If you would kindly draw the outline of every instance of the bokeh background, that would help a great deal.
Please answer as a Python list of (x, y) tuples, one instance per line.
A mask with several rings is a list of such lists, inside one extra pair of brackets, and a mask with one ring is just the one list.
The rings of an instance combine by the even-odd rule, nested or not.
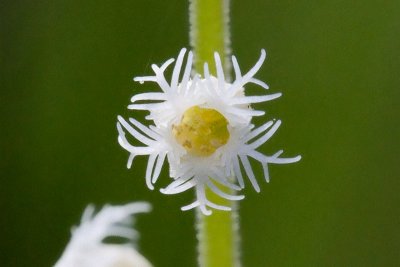
[[(399, 112), (400, 86), (400, 1), (390, 1), (281, 1), (248, 0), (232, 2), (232, 48), (244, 70), (250, 68), (257, 59), (261, 48), (266, 48), (269, 56), (257, 77), (268, 82), (273, 92), (283, 92), (283, 98), (256, 107), (268, 110), (265, 119), (278, 118), (284, 120), (281, 128), (272, 140), (261, 149), (267, 154), (284, 147), (287, 156), (303, 155), (301, 163), (270, 167), (272, 181), (266, 185), (259, 176), (262, 192), (257, 195), (250, 186), (245, 189), (246, 199), (240, 203), (243, 260), (245, 266), (400, 266), (400, 140)], [(0, 266), (50, 266), (58, 259), (70, 237), (69, 228), (78, 222), (82, 211), (89, 202), (99, 206), (107, 203), (118, 204), (138, 200), (149, 200), (154, 206), (153, 213), (140, 216), (137, 226), (141, 233), (140, 251), (157, 266), (196, 266), (194, 212), (181, 212), (179, 208), (193, 199), (192, 192), (177, 196), (168, 196), (146, 189), (144, 178), (144, 158), (135, 159), (134, 170), (126, 170), (127, 153), (117, 145), (116, 118), (118, 114), (143, 118), (143, 113), (133, 113), (125, 110), (133, 94), (153, 87), (133, 83), (132, 76), (151, 74), (150, 63), (161, 63), (177, 54), (182, 47), (188, 47), (188, 2), (179, 0), (163, 1), (36, 1), (0, 1), (0, 150), (0, 256)], [(158, 188), (169, 183), (165, 169)]]

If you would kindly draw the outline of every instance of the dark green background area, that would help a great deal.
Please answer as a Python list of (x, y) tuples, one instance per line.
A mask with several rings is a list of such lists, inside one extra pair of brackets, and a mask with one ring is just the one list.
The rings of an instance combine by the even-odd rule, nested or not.
[[(283, 92), (281, 99), (256, 106), (267, 111), (266, 116), (255, 123), (278, 117), (284, 121), (280, 130), (261, 150), (270, 154), (282, 148), (289, 157), (300, 154), (304, 157), (299, 164), (271, 166), (271, 182), (267, 185), (259, 174), (262, 193), (254, 193), (248, 182), (244, 192), (247, 198), (240, 203), (243, 262), (248, 266), (400, 266), (400, 141), (399, 110), (400, 88), (400, 1), (271, 1), (253, 0), (232, 2), (232, 48), (244, 71), (250, 68), (258, 58), (261, 48), (267, 48), (268, 58), (257, 77), (267, 82), (273, 92)], [(58, 259), (70, 237), (69, 228), (78, 222), (82, 211), (89, 202), (99, 206), (107, 203), (118, 204), (138, 200), (149, 200), (154, 206), (153, 212), (139, 217), (137, 227), (141, 231), (140, 251), (157, 266), (196, 266), (194, 212), (181, 212), (179, 208), (193, 200), (192, 191), (176, 196), (166, 196), (146, 188), (144, 180), (145, 158), (134, 159), (134, 170), (126, 170), (127, 153), (117, 143), (116, 118), (118, 114), (143, 118), (144, 114), (126, 110), (130, 96), (153, 86), (134, 83), (131, 77), (151, 74), (150, 63), (161, 63), (177, 54), (182, 47), (188, 47), (188, 18), (186, 1), (13, 1), (0, 2), (0, 209), (0, 266), (50, 266)], [(165, 169), (157, 188), (165, 186), (169, 180)], [(250, 87), (248, 93), (261, 94), (263, 90)]]

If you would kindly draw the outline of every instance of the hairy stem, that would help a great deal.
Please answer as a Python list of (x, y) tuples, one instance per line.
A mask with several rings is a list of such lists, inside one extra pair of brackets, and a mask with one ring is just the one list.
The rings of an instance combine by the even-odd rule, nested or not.
[[(191, 28), (190, 29), (190, 40), (195, 56), (195, 71), (203, 75), (203, 66), (206, 61), (208, 63), (211, 73), (215, 75), (214, 52), (219, 52), (223, 61), (225, 76), (229, 78), (231, 67), (229, 58), (230, 54), (229, 17), (229, 0), (190, 0), (190, 5), (189, 12)], [(223, 205), (232, 207), (232, 212), (214, 210), (212, 216), (205, 216), (198, 209), (196, 216), (196, 225), (198, 241), (198, 259), (200, 267), (214, 267), (229, 266), (240, 267), (239, 230), (239, 220), (237, 208), (237, 204), (227, 200), (223, 200), (209, 192), (206, 193), (209, 200)], [(231, 194), (235, 192), (228, 192)]]
[(214, 62), (214, 52), (217, 52), (221, 55), (227, 77), (230, 77), (231, 66), (229, 58), (231, 53), (230, 44), (229, 19), (229, 0), (189, 0), (190, 2), (189, 10), (190, 28), (190, 42), (195, 54), (195, 68), (199, 73), (203, 73), (203, 63), (208, 62), (209, 64), (210, 72), (215, 74), (215, 65), (210, 63)]

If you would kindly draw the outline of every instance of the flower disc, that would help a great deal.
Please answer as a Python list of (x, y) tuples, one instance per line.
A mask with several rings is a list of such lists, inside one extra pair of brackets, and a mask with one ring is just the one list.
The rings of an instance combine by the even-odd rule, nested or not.
[(212, 155), (217, 149), (227, 143), (229, 138), (229, 132), (227, 128), (228, 122), (226, 118), (220, 113), (214, 109), (203, 108), (198, 106), (193, 106), (184, 112), (181, 122), (177, 125), (173, 125), (173, 133), (177, 141), (191, 154), (204, 157)]

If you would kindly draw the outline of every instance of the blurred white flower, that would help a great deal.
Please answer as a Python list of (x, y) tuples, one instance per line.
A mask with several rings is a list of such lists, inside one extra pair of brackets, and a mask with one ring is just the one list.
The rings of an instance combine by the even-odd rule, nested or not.
[[(255, 116), (262, 116), (266, 112), (252, 109), (250, 105), (275, 99), (281, 96), (281, 93), (252, 96), (246, 96), (244, 86), (250, 82), (268, 90), (268, 85), (253, 77), (262, 65), (266, 55), (263, 49), (256, 64), (243, 76), (235, 56), (231, 56), (236, 78), (232, 83), (226, 81), (219, 55), (215, 52), (215, 62), (217, 77), (211, 76), (208, 64), (204, 64), (204, 78), (195, 73), (191, 78), (193, 56), (192, 52), (188, 52), (187, 63), (181, 76), (181, 69), (186, 49), (182, 49), (174, 66), (171, 82), (167, 82), (164, 72), (175, 59), (170, 59), (160, 66), (152, 65), (155, 76), (137, 77), (133, 80), (143, 83), (148, 81), (155, 82), (160, 86), (161, 92), (150, 92), (134, 95), (128, 108), (134, 110), (145, 110), (150, 113), (146, 118), (155, 124), (147, 126), (132, 118), (127, 121), (119, 115), (117, 124), (119, 144), (130, 153), (127, 165), (129, 169), (136, 155), (149, 155), (145, 178), (147, 186), (152, 189), (160, 174), (164, 161), (168, 159), (170, 175), (174, 180), (170, 185), (160, 191), (165, 194), (176, 194), (195, 187), (196, 199), (193, 203), (182, 208), (184, 211), (198, 206), (204, 214), (208, 215), (212, 213), (207, 207), (223, 210), (230, 210), (230, 207), (222, 206), (212, 202), (206, 196), (206, 188), (221, 197), (230, 200), (241, 200), (244, 195), (228, 194), (225, 190), (221, 190), (221, 186), (238, 191), (245, 187), (243, 173), (247, 176), (255, 190), (259, 193), (260, 189), (248, 158), (258, 161), (263, 168), (265, 179), (269, 182), (268, 163), (283, 164), (297, 162), (302, 157), (281, 158), (282, 150), (268, 157), (256, 150), (276, 132), (281, 124), (281, 120), (270, 120), (256, 129), (250, 120)], [(145, 146), (136, 146), (131, 144), (126, 136), (126, 131)]]
[(54, 267), (151, 267), (152, 265), (141, 255), (134, 248), (132, 243), (125, 242), (124, 244), (112, 244), (104, 243), (104, 239), (108, 237), (117, 237), (126, 239), (128, 241), (135, 241), (138, 237), (138, 232), (131, 228), (134, 221), (133, 214), (145, 212), (149, 212), (151, 207), (148, 203), (142, 202), (138, 202), (120, 206), (105, 206), (94, 216), (94, 206), (90, 205), (86, 208), (82, 216), (81, 224), (72, 230), (72, 237), (62, 256)]

